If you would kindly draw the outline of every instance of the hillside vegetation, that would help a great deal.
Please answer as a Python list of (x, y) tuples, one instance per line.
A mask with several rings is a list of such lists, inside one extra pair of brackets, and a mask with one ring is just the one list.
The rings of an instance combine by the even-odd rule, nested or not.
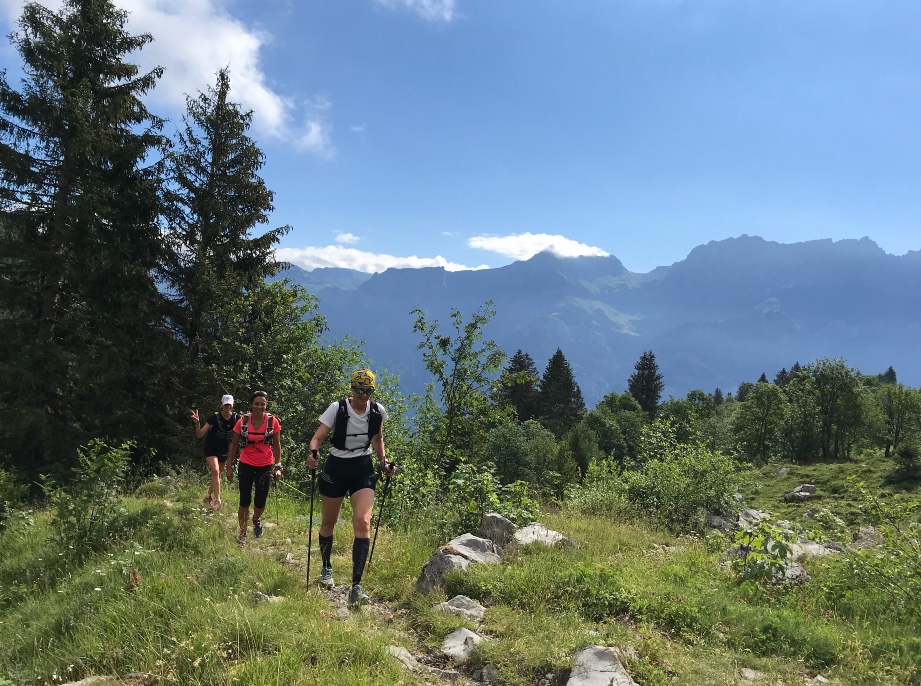
[[(585, 514), (565, 506), (548, 509), (539, 519), (573, 542), (562, 549), (530, 546), (515, 551), (500, 565), (475, 565), (468, 573), (451, 575), (444, 591), (423, 595), (414, 590), (419, 571), (441, 540), (431, 532), (393, 521), (382, 526), (366, 584), (376, 602), (362, 612), (342, 613), (336, 596), (306, 585), (307, 501), (290, 488), (275, 492), (268, 505), (266, 536), (242, 549), (234, 545), (235, 514), (230, 508), (216, 512), (199, 503), (204, 481), (188, 473), (146, 481), (126, 494), (76, 491), (40, 510), (10, 512), (2, 534), (0, 684), (64, 683), (93, 674), (149, 673), (165, 684), (441, 684), (442, 676), (408, 673), (388, 652), (388, 646), (402, 646), (431, 666), (452, 667), (438, 650), (447, 633), (463, 625), (487, 637), (462, 670), (468, 676), (485, 663), (497, 666), (503, 684), (532, 684), (550, 674), (555, 684), (565, 684), (573, 653), (591, 643), (631, 647), (624, 664), (639, 684), (737, 684), (742, 669), (756, 669), (768, 683), (809, 683), (818, 674), (838, 684), (916, 684), (921, 654), (916, 596), (893, 598), (854, 575), (850, 554), (806, 562), (813, 579), (800, 586), (782, 586), (744, 578), (719, 563), (729, 540), (719, 534), (679, 536), (627, 519)], [(835, 516), (849, 529), (863, 522), (864, 503), (831, 494), (842, 481), (841, 465), (822, 464), (777, 478), (774, 466), (746, 475), (751, 502), (782, 512), (778, 495), (805, 477), (817, 484), (833, 533)], [(433, 610), (434, 605), (459, 592), (488, 607), (482, 626)], [(350, 568), (350, 525), (337, 528), (333, 567), (343, 574)], [(869, 463), (847, 469), (882, 490), (887, 474)], [(69, 508), (102, 497), (101, 508), (81, 514)], [(275, 603), (254, 603), (255, 591), (284, 599)], [(793, 521), (801, 514), (791, 508), (783, 513)]]

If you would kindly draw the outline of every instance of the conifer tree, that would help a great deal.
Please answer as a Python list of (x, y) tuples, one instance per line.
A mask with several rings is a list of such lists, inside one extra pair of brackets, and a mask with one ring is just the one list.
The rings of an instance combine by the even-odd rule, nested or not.
[(782, 387), (786, 384), (790, 377), (790, 375), (787, 371), (786, 368), (782, 368), (775, 376), (774, 380), (774, 384), (780, 387)]
[(560, 438), (580, 421), (585, 412), (585, 404), (581, 390), (576, 382), (571, 367), (559, 347), (549, 360), (540, 382), (539, 397), (539, 418), (542, 424)]
[(643, 353), (634, 367), (635, 371), (628, 379), (628, 390), (651, 419), (655, 417), (662, 392), (664, 388), (663, 378), (659, 371), (654, 353), (650, 350)]
[[(0, 344), (0, 444), (17, 445), (16, 456), (31, 473), (74, 458), (77, 442), (138, 420), (155, 380), (151, 368), (168, 344), (158, 339), (161, 301), (152, 274), (160, 254), (159, 210), (160, 166), (146, 162), (161, 158), (166, 141), (160, 134), (162, 121), (148, 111), (140, 98), (154, 87), (162, 69), (143, 74), (125, 58), (151, 41), (150, 35), (130, 35), (125, 29), (128, 14), (107, 0), (66, 0), (58, 12), (33, 2), (25, 6), (12, 42), (24, 62), (24, 81), (17, 91), (0, 72), (0, 204), (4, 237), (0, 244), (0, 260), (5, 276), (0, 282), (0, 308), (10, 320)], [(151, 352), (136, 342), (148, 341)]]
[(168, 157), (172, 187), (169, 193), (168, 228), (168, 250), (161, 273), (168, 287), (171, 304), (169, 321), (179, 338), (187, 345), (189, 360), (216, 364), (214, 344), (232, 333), (237, 323), (222, 316), (222, 306), (261, 285), (266, 277), (273, 275), (282, 267), (273, 257), (274, 245), (291, 227), (276, 228), (254, 237), (250, 231), (266, 222), (272, 207), (273, 194), (258, 173), (264, 163), (264, 155), (247, 133), (253, 117), (229, 99), (231, 77), (225, 68), (218, 73), (216, 85), (195, 97), (187, 97), (187, 110), (174, 152)]
[(496, 399), (514, 407), (519, 423), (535, 418), (538, 410), (540, 378), (533, 360), (530, 355), (519, 349), (510, 359), (508, 366), (504, 369), (499, 379)]
[(718, 386), (714, 391), (712, 395), (713, 401), (715, 406), (723, 405), (724, 400), (724, 396), (722, 391)]

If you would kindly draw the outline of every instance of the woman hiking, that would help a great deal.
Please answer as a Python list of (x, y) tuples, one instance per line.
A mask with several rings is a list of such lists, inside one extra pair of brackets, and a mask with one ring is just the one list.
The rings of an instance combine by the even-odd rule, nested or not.
[[(251, 411), (239, 419), (233, 429), (234, 433), (230, 447), (226, 468), (227, 481), (233, 481), (234, 458), (239, 454), (238, 474), (240, 494), (238, 514), (239, 532), (236, 542), (242, 546), (246, 544), (250, 503), (254, 505), (252, 521), (255, 538), (261, 537), (263, 533), (261, 517), (266, 505), (271, 478), (279, 478), (281, 473), (280, 424), (276, 418), (267, 412), (268, 397), (265, 391), (257, 391), (252, 394), (250, 403)], [(255, 497), (253, 502), (253, 491), (255, 486)]]
[(205, 424), (201, 425), (197, 408), (191, 414), (198, 438), (205, 437), (204, 448), (205, 461), (210, 471), (210, 481), (208, 491), (204, 499), (205, 503), (216, 510), (222, 506), (220, 473), (228, 457), (228, 453), (233, 435), (233, 429), (240, 416), (233, 412), (234, 398), (230, 395), (222, 395), (221, 400), (221, 410), (209, 417)]
[(370, 601), (360, 585), (370, 546), (370, 523), (374, 500), (377, 477), (372, 460), (372, 445), (380, 467), (392, 476), (396, 469), (387, 461), (381, 425), (389, 417), (383, 406), (370, 400), (375, 386), (375, 376), (369, 369), (359, 369), (351, 377), (352, 397), (332, 403), (319, 418), (320, 425), (310, 442), (310, 454), (307, 460), (308, 468), (315, 469), (318, 465), (320, 448), (330, 431), (333, 430), (332, 445), (319, 478), (319, 490), (321, 495), (322, 521), (319, 532), (319, 544), (323, 566), (318, 584), (326, 588), (333, 588), (331, 557), (334, 530), (345, 495), (349, 495), (353, 516), (354, 541), (352, 551), (353, 570), (348, 602), (353, 607)]

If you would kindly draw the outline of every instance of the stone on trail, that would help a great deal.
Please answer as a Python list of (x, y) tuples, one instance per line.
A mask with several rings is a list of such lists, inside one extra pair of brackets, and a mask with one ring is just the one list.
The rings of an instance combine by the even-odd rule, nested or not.
[(458, 595), (448, 601), (439, 604), (435, 606), (436, 610), (447, 612), (463, 616), (471, 620), (478, 622), (482, 620), (485, 614), (485, 608), (475, 601), (464, 595)]
[(638, 686), (625, 670), (614, 648), (595, 645), (585, 648), (573, 657), (573, 668), (566, 686)]
[(404, 666), (408, 670), (412, 672), (418, 672), (422, 671), (422, 667), (412, 654), (405, 648), (396, 646), (395, 646), (388, 646), (387, 651)]
[(441, 648), (442, 653), (456, 662), (461, 663), (467, 660), (473, 651), (476, 645), (483, 641), (482, 637), (471, 631), (465, 628), (459, 628), (447, 636)]

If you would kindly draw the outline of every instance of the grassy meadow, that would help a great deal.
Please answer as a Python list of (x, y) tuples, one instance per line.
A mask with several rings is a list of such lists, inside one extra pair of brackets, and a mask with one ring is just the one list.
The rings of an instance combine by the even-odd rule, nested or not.
[[(214, 512), (202, 503), (204, 476), (187, 475), (148, 482), (118, 500), (118, 534), (74, 543), (60, 530), (53, 507), (11, 515), (0, 538), (0, 684), (61, 684), (93, 675), (153, 674), (164, 684), (449, 684), (441, 673), (410, 673), (388, 653), (388, 646), (403, 646), (425, 664), (442, 669), (454, 668), (438, 651), (444, 637), (464, 625), (486, 638), (462, 670), (466, 676), (487, 662), (497, 666), (502, 684), (526, 686), (551, 674), (555, 684), (566, 684), (573, 653), (590, 644), (629, 646), (624, 663), (638, 684), (738, 684), (743, 667), (761, 672), (763, 684), (809, 684), (818, 676), (837, 684), (915, 684), (921, 677), (921, 634), (918, 624), (877, 591), (856, 585), (842, 556), (806, 561), (812, 579), (802, 586), (783, 588), (739, 579), (719, 561), (730, 542), (716, 534), (677, 537), (641, 523), (584, 515), (565, 509), (545, 509), (540, 521), (565, 535), (572, 544), (558, 548), (531, 546), (513, 551), (502, 565), (480, 565), (450, 577), (444, 591), (422, 596), (414, 589), (419, 570), (440, 542), (421, 532), (382, 528), (363, 584), (376, 602), (361, 612), (342, 613), (341, 596), (306, 586), (307, 502), (291, 490), (273, 491), (265, 514), (266, 534), (240, 549), (235, 543), (235, 492), (227, 490), (224, 509)], [(779, 479), (773, 466), (751, 474), (747, 503), (795, 521), (807, 506), (828, 508), (849, 528), (857, 524), (859, 506), (834, 489), (855, 473), (883, 484), (887, 474), (855, 463), (798, 467)], [(433, 610), (434, 605), (461, 592), (488, 607), (481, 625)], [(335, 534), (334, 569), (337, 583), (347, 583), (351, 570), (351, 528), (347, 509)], [(806, 481), (820, 487), (813, 504), (784, 505), (781, 494)], [(254, 591), (283, 598), (282, 602), (254, 603)], [(312, 577), (319, 573), (319, 554), (313, 548)]]

